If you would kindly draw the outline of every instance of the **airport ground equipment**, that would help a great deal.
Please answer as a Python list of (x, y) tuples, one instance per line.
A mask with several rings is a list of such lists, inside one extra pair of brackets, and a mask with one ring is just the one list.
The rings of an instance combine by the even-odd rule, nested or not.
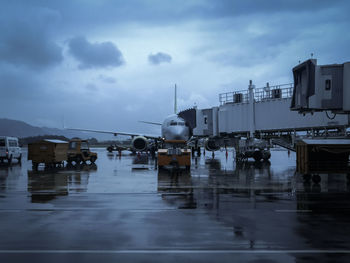
[(240, 139), (236, 145), (235, 149), (236, 153), (236, 161), (239, 162), (247, 160), (249, 158), (254, 158), (254, 160), (258, 162), (264, 160), (264, 161), (268, 161), (269, 160), (271, 156), (269, 143), (265, 140), (262, 140), (253, 138), (251, 139)]
[(349, 174), (350, 170), (349, 156), (350, 154), (350, 139), (305, 139), (297, 142), (296, 147), (297, 167), (296, 171), (300, 174), (302, 174), (305, 181), (312, 179), (314, 183), (318, 183), (322, 180), (319, 174), (327, 173), (336, 174), (342, 174), (346, 173)]
[(73, 160), (76, 164), (84, 163), (87, 161), (89, 161), (94, 164), (97, 159), (97, 153), (93, 152), (91, 152), (87, 140), (73, 139), (69, 141), (69, 145), (67, 153), (67, 162), (72, 164)]
[[(292, 83), (274, 86), (270, 86), (269, 83), (263, 88), (256, 89), (251, 80), (247, 90), (224, 93), (219, 95), (220, 106), (204, 109), (196, 109), (195, 126), (193, 130), (193, 135), (197, 137), (207, 137), (211, 144), (219, 147), (232, 146), (239, 150), (238, 155), (240, 161), (240, 156), (251, 156), (251, 148), (259, 148), (259, 143), (252, 138), (264, 139), (281, 146), (290, 145), (286, 148), (295, 148), (296, 138), (300, 132), (314, 136), (318, 135), (329, 136), (345, 136), (347, 127), (349, 127), (349, 115), (345, 114), (330, 117), (324, 112), (315, 112), (312, 114), (304, 115), (290, 109), (293, 96), (294, 85)], [(265, 150), (261, 150), (260, 153), (254, 153), (258, 157), (264, 155)], [(240, 139), (246, 140), (239, 146)], [(247, 144), (243, 148), (242, 144)]]
[(67, 158), (68, 142), (60, 140), (45, 139), (40, 141), (28, 144), (28, 160), (31, 160), (32, 162), (33, 169), (37, 169), (40, 163), (44, 163), (46, 168), (55, 167), (59, 165), (63, 165)]
[(114, 144), (116, 145), (111, 145), (106, 148), (109, 153), (110, 151), (110, 153), (114, 151), (120, 152), (126, 150), (128, 150), (132, 147), (119, 146), (121, 145)]
[(349, 171), (350, 139), (305, 139), (297, 142), (296, 146), (297, 168), (297, 172), (302, 174), (319, 173), (325, 172), (334, 173), (345, 173)]
[(14, 137), (2, 136), (0, 136), (0, 162), (2, 162), (7, 159), (8, 164), (11, 164), (13, 159), (17, 159), (19, 164), (20, 163), (21, 163), (22, 154), (21, 152), (21, 148), (19, 147), (18, 138)]
[(348, 62), (341, 64), (317, 65), (317, 59), (309, 59), (293, 68), (294, 85), (293, 90), (293, 94), (290, 107), (292, 111), (297, 111), (300, 113), (306, 113), (320, 111), (331, 111), (335, 114), (340, 113), (350, 113), (350, 62)]
[(349, 119), (348, 115), (338, 115), (330, 120), (324, 112), (317, 112), (304, 116), (295, 111), (290, 110), (293, 91), (293, 84), (288, 84), (273, 86), (266, 85), (264, 88), (255, 89), (255, 86), (250, 81), (248, 91), (241, 91), (224, 93), (219, 95), (220, 106), (207, 109), (197, 109), (196, 114), (196, 127), (193, 132), (195, 136), (220, 137), (224, 137), (269, 138), (278, 137), (287, 133), (292, 133), (300, 131), (315, 131), (329, 129), (344, 129), (349, 126)]
[(158, 150), (158, 168), (162, 168), (168, 166), (172, 166), (172, 168), (181, 168), (183, 167), (187, 169), (190, 169), (191, 163), (191, 150), (187, 148), (186, 141), (182, 140), (166, 140), (168, 141), (164, 141), (163, 145)]

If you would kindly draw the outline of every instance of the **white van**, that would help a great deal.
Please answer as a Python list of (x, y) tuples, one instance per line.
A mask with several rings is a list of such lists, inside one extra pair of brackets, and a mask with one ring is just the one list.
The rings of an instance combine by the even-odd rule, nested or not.
[(9, 164), (11, 164), (13, 159), (17, 159), (20, 164), (22, 156), (21, 149), (18, 143), (18, 138), (14, 137), (0, 136), (0, 162), (2, 162), (6, 159), (7, 160)]

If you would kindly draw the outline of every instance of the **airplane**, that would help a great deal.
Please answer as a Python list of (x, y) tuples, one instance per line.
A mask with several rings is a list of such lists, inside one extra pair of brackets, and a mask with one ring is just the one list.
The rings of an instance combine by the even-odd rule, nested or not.
[(147, 151), (149, 148), (150, 140), (158, 141), (181, 140), (187, 142), (190, 138), (190, 128), (184, 119), (177, 115), (177, 88), (175, 84), (175, 93), (174, 110), (174, 114), (171, 115), (165, 118), (165, 120), (161, 123), (142, 121), (141, 122), (149, 124), (157, 125), (161, 126), (161, 136), (147, 135), (139, 133), (120, 132), (116, 131), (107, 131), (87, 129), (69, 128), (66, 129), (72, 130), (92, 132), (109, 134), (113, 134), (114, 136), (121, 135), (132, 136), (131, 149), (134, 151), (140, 152)]

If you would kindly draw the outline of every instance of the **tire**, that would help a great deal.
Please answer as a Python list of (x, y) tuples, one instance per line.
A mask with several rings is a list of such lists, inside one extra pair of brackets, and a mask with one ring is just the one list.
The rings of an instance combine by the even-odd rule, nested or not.
[(310, 182), (312, 176), (309, 174), (303, 174), (303, 180), (307, 182)]
[(114, 147), (111, 146), (107, 147), (107, 151), (111, 153), (112, 151), (113, 153), (113, 148)]
[(11, 165), (12, 163), (12, 154), (9, 159), (8, 157), (8, 164)]
[(245, 157), (243, 153), (236, 153), (236, 162), (240, 163), (241, 161), (242, 163)]
[(20, 162), (21, 164), (22, 155), (21, 153), (20, 155), (17, 159), (19, 164)]
[(38, 163), (34, 162), (32, 162), (32, 166), (33, 170), (37, 170), (38, 168)]
[(321, 178), (320, 175), (316, 174), (315, 173), (312, 177), (312, 179), (313, 183), (318, 184), (321, 182)]
[(95, 162), (97, 158), (94, 156), (93, 155), (90, 159), (90, 161), (92, 164), (95, 163)]
[(82, 159), (80, 155), (78, 156), (77, 156), (75, 160), (76, 164), (80, 164), (82, 161)]
[(271, 156), (271, 153), (269, 151), (265, 151), (263, 155), (263, 159), (265, 162), (269, 160)]
[(262, 155), (261, 151), (256, 151), (253, 153), (253, 157), (256, 162), (258, 162), (262, 159)]

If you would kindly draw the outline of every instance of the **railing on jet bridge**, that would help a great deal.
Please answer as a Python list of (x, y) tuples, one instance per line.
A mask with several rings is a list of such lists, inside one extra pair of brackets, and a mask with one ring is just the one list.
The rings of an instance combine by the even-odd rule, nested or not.
[[(223, 93), (219, 94), (219, 97), (220, 105), (223, 105), (229, 103), (248, 103), (249, 101), (248, 91), (246, 90), (244, 91), (239, 91)], [(236, 99), (241, 98), (238, 100)]]
[(269, 100), (274, 99), (291, 98), (293, 94), (294, 83), (289, 83), (288, 84), (284, 84), (266, 87), (254, 89), (254, 98), (256, 102)]
[[(275, 99), (288, 98), (292, 97), (294, 85), (293, 83), (287, 83), (289, 84), (284, 84), (266, 87), (254, 89), (254, 98), (256, 102), (270, 100)], [(228, 103), (249, 103), (249, 98), (248, 89), (243, 91), (239, 91), (223, 93), (219, 94), (220, 106)]]

